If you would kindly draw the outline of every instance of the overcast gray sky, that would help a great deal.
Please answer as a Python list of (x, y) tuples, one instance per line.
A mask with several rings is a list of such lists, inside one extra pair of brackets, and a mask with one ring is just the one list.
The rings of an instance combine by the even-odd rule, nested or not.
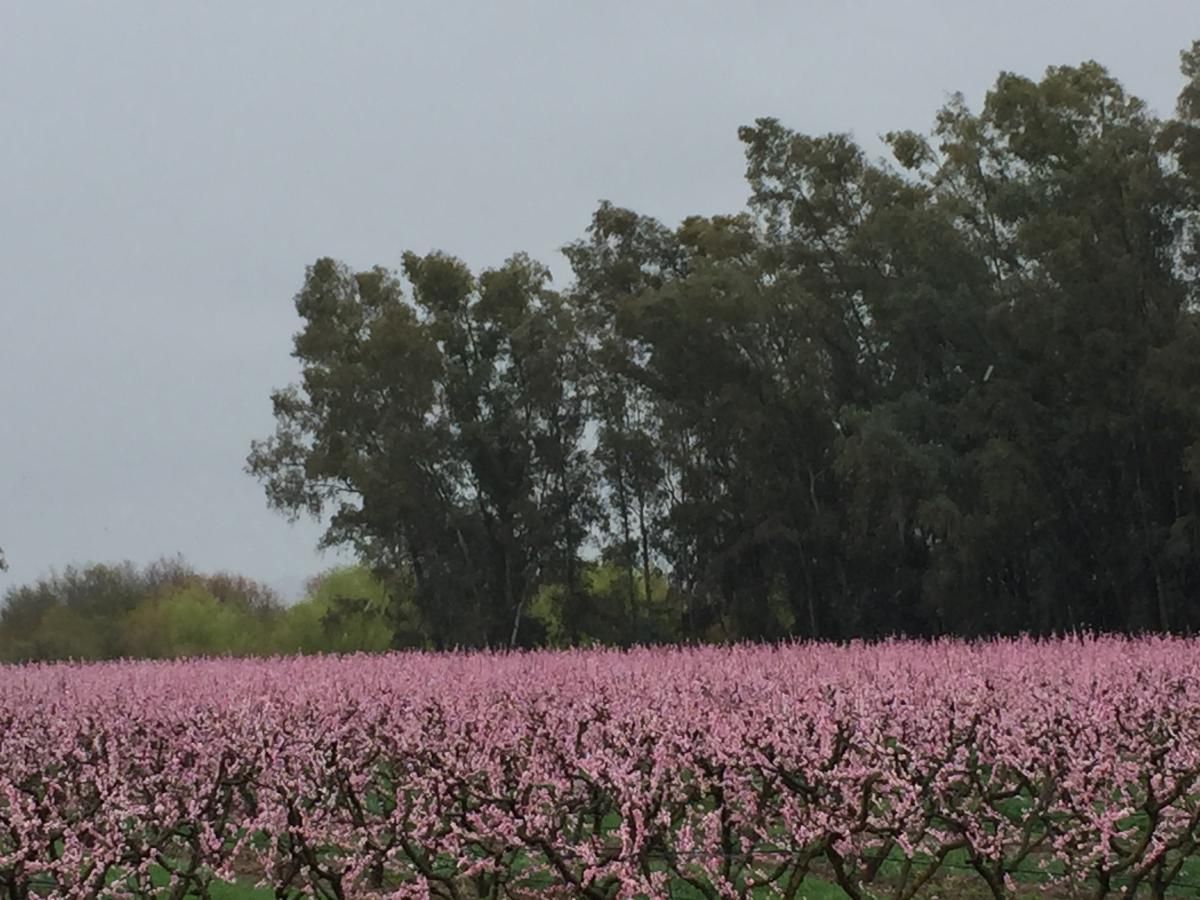
[(0, 536), (11, 566), (0, 587), (28, 581), (70, 562), (148, 560), (179, 553), (200, 568), (234, 570), (280, 585), (332, 563), (314, 553), (318, 524), (290, 525), (267, 509), (259, 485), (241, 472), (249, 441), (272, 430), (268, 391), (294, 378), (289, 339), (298, 325), (291, 302), (307, 263), (329, 254), (356, 266), (397, 265), (403, 250), (446, 249), (481, 267), (524, 249), (566, 275), (557, 247), (581, 234), (597, 201), (607, 199), (674, 222), (686, 214), (736, 210), (745, 200), (737, 127), (767, 114), (803, 131), (849, 130), (866, 143), (889, 128), (926, 127), (949, 92), (961, 90), (976, 104), (1001, 68), (1037, 76), (1047, 65), (1098, 59), (1161, 113), (1169, 113), (1179, 84), (1177, 52), (1200, 34), (1198, 0), (1007, 0), (909, 0), (789, 2), (378, 2), (72, 2), (0, 0)]

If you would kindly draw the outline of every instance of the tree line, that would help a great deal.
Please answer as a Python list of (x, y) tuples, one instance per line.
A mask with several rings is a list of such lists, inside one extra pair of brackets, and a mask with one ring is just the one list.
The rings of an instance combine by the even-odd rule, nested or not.
[[(1200, 44), (1182, 54), (1185, 82), (1174, 118), (1160, 119), (1097, 63), (1050, 68), (1040, 80), (1002, 73), (977, 112), (958, 97), (939, 110), (932, 131), (886, 134), (889, 159), (875, 160), (847, 135), (805, 136), (770, 118), (741, 129), (750, 197), (746, 210), (667, 225), (628, 209), (602, 203), (584, 237), (565, 247), (573, 283), (556, 291), (544, 266), (523, 254), (482, 273), (445, 254), (404, 255), (402, 270), (356, 271), (329, 258), (310, 266), (295, 305), (304, 323), (293, 344), (301, 381), (273, 394), (276, 434), (254, 445), (248, 462), (275, 507), (291, 515), (331, 513), (325, 545), (351, 547), (386, 582), (408, 584), (422, 632), (436, 645), (535, 645), (548, 637), (528, 613), (538, 603), (557, 606), (561, 640), (637, 641), (654, 636), (652, 582), (664, 578), (676, 637), (757, 639), (1113, 630), (1190, 630), (1200, 624), (1200, 329), (1195, 238), (1200, 180)], [(590, 585), (598, 563), (620, 574), (602, 593)]]
[(405, 254), (401, 268), (358, 271), (327, 257), (309, 266), (294, 305), (303, 323), (293, 342), (300, 380), (272, 394), (276, 432), (252, 445), (247, 467), (283, 514), (329, 516), (323, 546), (351, 548), (383, 589), (391, 644), (442, 647), (716, 640), (1126, 631), (1191, 631), (1200, 626), (1200, 308), (1196, 235), (1200, 200), (1200, 42), (1181, 54), (1184, 83), (1173, 117), (1161, 119), (1097, 63), (1051, 68), (1038, 80), (1003, 72), (977, 111), (957, 96), (937, 112), (932, 130), (887, 133), (882, 160), (844, 134), (806, 135), (768, 118), (741, 129), (750, 201), (744, 210), (669, 224), (604, 202), (584, 235), (563, 248), (573, 278), (556, 289), (546, 267), (523, 253), (482, 272), (445, 253)]
[[(334, 567), (309, 580), (300, 601), (288, 604), (271, 587), (236, 573), (201, 573), (181, 558), (167, 558), (139, 567), (132, 563), (75, 565), (7, 590), (0, 605), (0, 663), (61, 660), (164, 659), (205, 656), (263, 656), (384, 651), (393, 647), (428, 648), (433, 645), (423, 629), (410, 587), (386, 584), (361, 563)], [(574, 634), (565, 628), (554, 589), (546, 589), (531, 602), (527, 617), (548, 646), (564, 645)], [(672, 625), (677, 613), (669, 604), (666, 579), (660, 575), (653, 580), (651, 592), (657, 641), (671, 640), (678, 634)], [(608, 566), (591, 565), (586, 584), (599, 599), (619, 586), (620, 574)]]
[(139, 568), (131, 563), (72, 566), (6, 592), (0, 612), (0, 663), (63, 659), (88, 660), (236, 655), (265, 655), (383, 650), (390, 646), (394, 635), (383, 585), (361, 566), (336, 567), (310, 580), (303, 599), (289, 606), (271, 589), (251, 579), (229, 573), (201, 574), (181, 559), (164, 559)]

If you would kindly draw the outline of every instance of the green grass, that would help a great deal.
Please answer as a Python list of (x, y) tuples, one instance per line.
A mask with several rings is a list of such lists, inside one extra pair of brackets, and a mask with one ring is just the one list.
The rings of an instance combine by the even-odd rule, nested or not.
[[(956, 897), (962, 900), (981, 900), (990, 896), (976, 878), (959, 868), (966, 862), (960, 858), (947, 860), (951, 864), (920, 896)], [(273, 890), (247, 884), (214, 882), (210, 887), (211, 900), (274, 900)], [(835, 883), (810, 874), (804, 881), (799, 896), (803, 900), (845, 900), (849, 896)], [(677, 881), (670, 888), (670, 900), (704, 900), (704, 895), (686, 883)], [(1037, 876), (1018, 878), (1021, 888), (1017, 897), (1029, 899), (1046, 896), (1039, 888)], [(1200, 859), (1192, 858), (1185, 866), (1179, 877), (1181, 883), (1189, 885), (1200, 884)], [(1196, 897), (1196, 889), (1190, 886), (1176, 888), (1168, 893), (1173, 896)], [(151, 872), (155, 884), (165, 886), (168, 880), (167, 873), (159, 868)], [(886, 865), (879, 884), (881, 896), (886, 896), (887, 882)], [(755, 898), (768, 898), (772, 895), (767, 887), (755, 892)], [(525, 889), (532, 889), (535, 885), (527, 885)]]
[[(957, 851), (948, 856), (937, 873), (919, 896), (953, 897), (971, 900), (990, 897), (979, 877), (969, 865), (964, 851)], [(821, 862), (803, 881), (799, 895), (802, 900), (842, 900), (849, 896), (834, 882), (831, 872)], [(268, 888), (259, 888), (250, 883), (254, 878), (248, 875), (243, 883), (212, 882), (208, 894), (215, 900), (274, 900), (274, 892)], [(1200, 896), (1200, 855), (1186, 860), (1176, 880), (1178, 887), (1168, 889), (1168, 896)], [(1048, 893), (1042, 886), (1046, 876), (1036, 870), (1033, 860), (1028, 860), (1021, 871), (1012, 872), (1021, 898), (1045, 897)], [(551, 874), (539, 872), (521, 883), (520, 871), (529, 871), (532, 859), (517, 858), (511, 870), (514, 876), (513, 887), (532, 894), (540, 888), (559, 884)], [(883, 864), (874, 883), (876, 896), (886, 897), (889, 889), (898, 885), (899, 867), (905, 861), (901, 851), (894, 847), (888, 861)], [(681, 879), (675, 879), (670, 889), (671, 900), (704, 900), (704, 895)], [(169, 880), (167, 871), (155, 868), (150, 873), (155, 886), (165, 887)], [(611, 812), (602, 822), (601, 831), (616, 829), (619, 819)], [(754, 891), (755, 900), (771, 898), (770, 886)], [(449, 859), (434, 863), (448, 873), (454, 869)], [(1062, 896), (1062, 890), (1052, 893)]]

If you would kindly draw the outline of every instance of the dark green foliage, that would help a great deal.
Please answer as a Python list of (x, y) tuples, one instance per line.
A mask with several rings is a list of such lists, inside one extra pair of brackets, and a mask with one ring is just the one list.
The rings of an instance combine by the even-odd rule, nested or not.
[(410, 254), (403, 260), (412, 300), (404, 298), (398, 278), (379, 270), (356, 274), (327, 259), (312, 266), (295, 304), (306, 325), (296, 338), (294, 354), (303, 366), (302, 384), (275, 394), (276, 436), (254, 445), (248, 468), (264, 480), (271, 503), (292, 515), (332, 508), (333, 518), (324, 543), (351, 545), (387, 584), (411, 583), (417, 614), (434, 646), (521, 643), (521, 619), (538, 586), (552, 579), (578, 591), (580, 549), (588, 535), (594, 507), (590, 460), (584, 449), (584, 371), (588, 361), (575, 315), (548, 286), (548, 271), (521, 255), (477, 278), (458, 261), (438, 254), (421, 258)]
[[(1182, 55), (1185, 84), (1174, 120), (1159, 121), (1097, 63), (1051, 68), (1040, 81), (1003, 73), (977, 113), (957, 97), (938, 113), (932, 134), (888, 134), (894, 162), (874, 161), (846, 135), (805, 136), (769, 118), (742, 129), (751, 199), (745, 213), (687, 219), (675, 229), (605, 202), (584, 238), (564, 248), (575, 280), (563, 295), (548, 291), (546, 272), (523, 256), (478, 277), (450, 257), (404, 258), (410, 300), (391, 273), (354, 274), (327, 260), (312, 267), (296, 305), (306, 324), (295, 343), (304, 381), (276, 395), (277, 436), (255, 446), (249, 462), (274, 504), (292, 514), (333, 508), (328, 544), (351, 544), (383, 578), (411, 580), (424, 634), (438, 645), (711, 639), (1126, 630), (1192, 630), (1200, 625), (1200, 315), (1196, 290), (1200, 149), (1200, 43)], [(670, 602), (655, 600), (650, 586), (662, 577)]]

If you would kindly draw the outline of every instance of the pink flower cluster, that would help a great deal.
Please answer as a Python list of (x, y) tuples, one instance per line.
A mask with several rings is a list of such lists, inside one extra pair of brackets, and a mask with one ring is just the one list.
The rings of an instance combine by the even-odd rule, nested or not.
[(1095, 896), (1170, 885), (1200, 844), (1200, 641), (1158, 638), (787, 646), (513, 654), (396, 655), (0, 668), (0, 897), (202, 896), (214, 880), (254, 879), (282, 897), (664, 897), (682, 883), (707, 898), (799, 897), (806, 877), (837, 881), (850, 896), (915, 896), (949, 872), (1001, 897), (1033, 873)]

